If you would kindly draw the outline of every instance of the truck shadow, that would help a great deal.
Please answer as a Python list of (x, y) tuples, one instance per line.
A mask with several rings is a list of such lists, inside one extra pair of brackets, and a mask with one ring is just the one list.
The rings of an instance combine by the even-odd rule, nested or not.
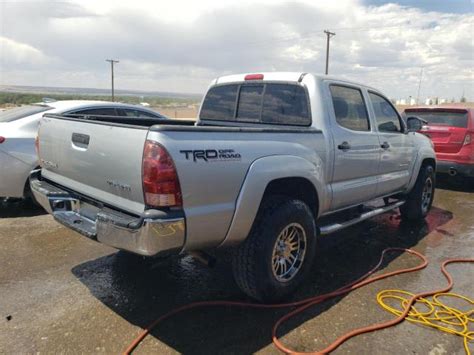
[(32, 217), (42, 215), (47, 213), (42, 207), (36, 205), (30, 201), (21, 200), (11, 201), (0, 198), (0, 218), (7, 218), (28, 217)]
[(461, 192), (474, 193), (474, 178), (469, 178), (458, 176), (453, 177), (448, 175), (444, 175), (438, 174), (436, 177), (436, 188), (439, 189), (455, 191)]
[[(243, 296), (234, 283), (230, 266), (224, 262), (218, 263), (214, 269), (210, 269), (188, 257), (175, 257), (145, 265), (137, 261), (132, 261), (125, 253), (120, 252), (83, 263), (73, 268), (72, 272), (90, 291), (98, 300), (132, 324), (144, 328), (160, 316), (175, 308), (192, 302), (208, 300), (235, 300), (250, 301)], [(377, 262), (382, 250), (388, 247), (410, 248), (416, 245), (428, 234), (452, 219), (452, 213), (434, 207), (426, 221), (418, 225), (406, 225), (400, 222), (398, 214), (387, 214), (320, 240), (318, 255), (312, 275), (291, 300), (297, 300), (332, 291), (363, 275)], [(290, 310), (260, 310), (220, 307), (210, 307), (192, 310), (172, 317), (153, 329), (149, 336), (154, 337), (160, 342), (180, 353), (253, 353), (271, 344), (271, 330), (274, 322)], [(298, 316), (281, 328), (280, 336), (286, 334), (312, 318), (326, 311), (345, 297), (341, 296), (318, 305)], [(392, 252), (384, 261), (384, 269), (401, 254)], [(145, 351), (157, 351), (156, 344), (145, 345)], [(134, 335), (123, 343), (124, 350)]]

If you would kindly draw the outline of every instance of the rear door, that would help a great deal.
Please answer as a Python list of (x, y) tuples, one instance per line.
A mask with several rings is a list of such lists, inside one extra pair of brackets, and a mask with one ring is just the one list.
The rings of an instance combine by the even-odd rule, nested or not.
[(133, 213), (144, 212), (144, 203), (141, 174), (143, 150), (148, 131), (147, 127), (130, 126), (79, 119), (66, 119), (42, 117), (39, 133), (39, 155), (42, 171), (44, 177), (84, 195)]
[(400, 191), (408, 184), (415, 159), (415, 149), (412, 135), (408, 135), (404, 133), (404, 127), (400, 116), (389, 100), (380, 94), (369, 90), (370, 111), (374, 118), (375, 125), (378, 132), (381, 156), (377, 174), (377, 196), (381, 196)]
[(332, 182), (333, 198), (331, 206), (332, 211), (367, 201), (375, 197), (377, 181), (376, 177), (379, 161), (380, 153), (378, 136), (371, 125), (363, 93), (360, 88), (344, 84), (330, 83), (329, 89), (332, 101), (332, 109), (330, 122), (334, 140), (335, 159)]
[(414, 112), (412, 111), (407, 111), (407, 116), (414, 115), (424, 119), (429, 123), (419, 132), (429, 137), (434, 142), (436, 153), (458, 153), (462, 148), (468, 128), (468, 111), (461, 109), (443, 109), (442, 108), (433, 110), (427, 109), (424, 110), (420, 109)]

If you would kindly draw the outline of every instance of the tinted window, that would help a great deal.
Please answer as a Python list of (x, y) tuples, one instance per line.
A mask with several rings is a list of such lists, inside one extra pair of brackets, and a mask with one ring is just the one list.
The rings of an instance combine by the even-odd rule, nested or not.
[(5, 110), (0, 112), (0, 122), (10, 122), (29, 116), (46, 111), (52, 109), (52, 107), (44, 105), (34, 105), (32, 106), (23, 106)]
[(244, 120), (259, 121), (262, 107), (262, 101), (263, 85), (245, 85), (241, 87), (239, 97), (237, 112), (236, 116), (238, 120)]
[(400, 120), (398, 114), (391, 104), (384, 98), (374, 93), (369, 93), (370, 100), (374, 111), (377, 125), (379, 132), (401, 132), (401, 127)]
[(161, 118), (163, 117), (158, 114), (154, 114), (147, 112), (135, 109), (118, 109), (119, 114), (120, 116), (146, 118)]
[(351, 130), (360, 131), (370, 131), (370, 126), (366, 108), (361, 91), (358, 89), (335, 85), (331, 85), (330, 88), (336, 120), (341, 126)]
[(86, 109), (73, 112), (74, 114), (85, 115), (99, 115), (116, 116), (117, 114), (114, 108), (95, 108), (93, 109)]
[(203, 103), (200, 114), (200, 119), (219, 120), (233, 120), (234, 116), (235, 107), (238, 85), (224, 85), (220, 86), (216, 86), (210, 89), (207, 94)]
[(262, 122), (266, 123), (298, 125), (308, 125), (311, 123), (308, 106), (307, 96), (303, 87), (295, 85), (280, 84), (278, 85), (267, 85), (264, 97), (262, 117)]
[[(219, 120), (262, 123), (292, 125), (310, 125), (311, 121), (307, 96), (304, 88), (298, 85), (273, 83), (265, 84), (234, 84), (218, 86), (211, 88), (205, 98), (200, 115), (201, 119)], [(240, 88), (240, 93), (237, 101), (237, 96)], [(236, 116), (234, 119), (234, 112), (236, 112)]]
[(417, 116), (427, 121), (428, 121), (428, 125), (447, 126), (457, 127), (462, 128), (468, 128), (468, 117), (467, 113), (455, 112), (406, 112), (407, 117), (413, 116)]

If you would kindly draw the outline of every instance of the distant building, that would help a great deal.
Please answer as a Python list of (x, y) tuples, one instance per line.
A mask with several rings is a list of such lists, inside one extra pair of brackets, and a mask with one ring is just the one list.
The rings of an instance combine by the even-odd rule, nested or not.
[(430, 97), (426, 99), (425, 104), (428, 105), (438, 105), (440, 103), (444, 103), (448, 101), (445, 99), (440, 99), (437, 97)]
[(406, 104), (406, 99), (397, 99), (396, 102), (397, 105), (406, 105), (407, 103)]

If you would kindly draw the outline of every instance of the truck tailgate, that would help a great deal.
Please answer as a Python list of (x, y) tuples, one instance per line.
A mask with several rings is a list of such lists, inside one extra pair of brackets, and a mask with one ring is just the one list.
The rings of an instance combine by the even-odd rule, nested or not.
[(39, 134), (39, 154), (43, 177), (87, 196), (92, 196), (97, 200), (132, 213), (141, 213), (144, 209), (144, 202), (142, 186), (141, 167), (144, 143), (148, 132), (147, 127), (125, 126), (78, 119), (65, 119), (44, 117), (41, 122)]

